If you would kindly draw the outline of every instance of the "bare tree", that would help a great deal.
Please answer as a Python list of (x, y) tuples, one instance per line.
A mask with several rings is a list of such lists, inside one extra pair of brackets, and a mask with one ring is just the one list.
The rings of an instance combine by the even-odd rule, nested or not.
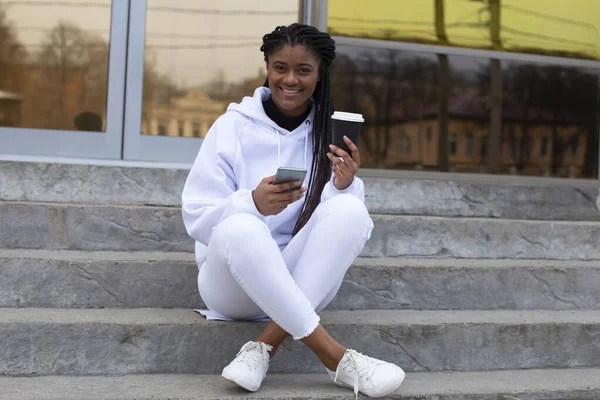
[[(402, 66), (402, 71), (403, 79), (410, 83), (407, 90), (408, 94), (405, 98), (409, 99), (416, 103), (416, 117), (422, 123), (424, 117), (425, 109), (438, 101), (438, 91), (434, 83), (437, 81), (438, 67), (434, 61), (422, 58), (416, 58), (410, 60)], [(425, 164), (425, 150), (423, 124), (420, 122), (418, 130), (418, 153), (421, 166)]]
[(102, 116), (106, 114), (108, 82), (109, 46), (107, 42), (102, 38), (96, 35), (86, 34), (86, 50), (84, 57), (81, 61), (82, 79), (82, 89), (80, 92), (80, 109), (94, 112)]
[[(448, 131), (449, 127), (448, 104), (450, 92), (450, 70), (448, 58), (447, 54), (438, 54), (438, 86), (439, 90), (438, 99), (438, 120), (439, 124), (438, 133), (438, 166), (441, 171), (449, 171), (449, 142)], [(445, 29), (445, 19), (444, 0), (433, 0), (435, 9), (435, 23), (436, 35), (440, 44), (448, 44), (448, 38)]]
[(383, 57), (378, 57), (378, 53), (370, 52), (363, 55), (365, 62), (362, 71), (362, 85), (366, 96), (371, 104), (370, 110), (374, 113), (368, 117), (374, 130), (373, 139), (370, 144), (376, 166), (382, 166), (386, 156), (386, 148), (389, 141), (391, 107), (394, 103), (393, 98), (395, 92), (394, 83), (394, 79), (398, 68), (394, 60), (394, 52), (390, 50), (382, 51)]
[(538, 67), (534, 65), (522, 65), (518, 66), (512, 66), (505, 71), (506, 78), (505, 89), (515, 100), (516, 112), (515, 116), (521, 125), (521, 134), (518, 138), (512, 130), (510, 139), (513, 148), (517, 142), (517, 156), (516, 165), (517, 171), (521, 172), (526, 168), (530, 161), (531, 154), (530, 154), (532, 139), (529, 130), (530, 126), (533, 121), (530, 121), (532, 110), (540, 105), (540, 72)]
[[(572, 68), (556, 66), (546, 66), (541, 69), (540, 79), (541, 83), (540, 104), (550, 112), (552, 124), (552, 141), (554, 145), (552, 155), (552, 173), (557, 175), (564, 162), (564, 157), (570, 149), (578, 147), (583, 137), (587, 136), (588, 143), (586, 157), (586, 164), (593, 161), (593, 154), (597, 154), (597, 131), (596, 121), (598, 110), (597, 94), (598, 86), (597, 76), (587, 73), (576, 68)], [(580, 127), (565, 139), (558, 135), (558, 126), (563, 125), (570, 125), (572, 124)]]
[(27, 51), (17, 36), (17, 33), (12, 23), (9, 21), (7, 13), (0, 2), (0, 90), (6, 90), (21, 93), (23, 79), (17, 66), (25, 61), (27, 57)]
[(44, 88), (39, 88), (44, 94), (42, 103), (40, 108), (46, 128), (69, 128), (72, 117), (69, 112), (68, 96), (73, 93), (69, 93), (69, 87), (73, 80), (81, 77), (81, 68), (86, 50), (86, 41), (84, 33), (80, 28), (72, 24), (60, 21), (49, 33), (38, 56), (38, 64), (43, 68), (41, 84)]
[(170, 104), (171, 99), (182, 91), (174, 81), (166, 74), (159, 72), (156, 67), (156, 56), (153, 52), (146, 51), (144, 63), (143, 94), (143, 100), (144, 104), (166, 105)]

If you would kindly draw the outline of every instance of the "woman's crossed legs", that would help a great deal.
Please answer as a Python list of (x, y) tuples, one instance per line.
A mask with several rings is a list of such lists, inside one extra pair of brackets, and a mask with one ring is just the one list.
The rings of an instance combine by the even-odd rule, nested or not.
[[(296, 340), (300, 340), (313, 351), (329, 371), (336, 371), (340, 362), (346, 364), (346, 348), (333, 339), (319, 323), (320, 319), (317, 313), (326, 307), (338, 291), (348, 269), (362, 250), (372, 231), (373, 223), (364, 204), (353, 195), (341, 194), (319, 205), (310, 220), (281, 253), (267, 226), (257, 218), (249, 214), (236, 214), (222, 221), (215, 229), (208, 247), (206, 262), (201, 268), (198, 279), (200, 293), (207, 306), (213, 311), (232, 319), (241, 320), (256, 319), (266, 314), (272, 319), (255, 342), (248, 342), (242, 349), (235, 360), (224, 371), (223, 375), (250, 390), (257, 390), (266, 372), (269, 356), (273, 356), (283, 341), (290, 335)], [(251, 376), (244, 372), (247, 365), (252, 365), (257, 362), (262, 366), (259, 375)], [(356, 365), (356, 356), (366, 357), (354, 352), (351, 357)], [(355, 371), (360, 366), (354, 365)], [(343, 376), (338, 379), (343, 382)]]

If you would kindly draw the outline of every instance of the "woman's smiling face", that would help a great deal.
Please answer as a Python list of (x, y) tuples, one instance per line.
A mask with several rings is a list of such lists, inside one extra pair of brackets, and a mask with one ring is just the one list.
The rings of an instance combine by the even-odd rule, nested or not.
[(319, 79), (319, 71), (320, 63), (317, 57), (304, 45), (285, 45), (268, 56), (267, 61), (267, 70), (269, 87), (272, 93), (273, 100), (284, 115), (292, 117), (302, 115), (307, 109), (309, 100), (311, 99)]

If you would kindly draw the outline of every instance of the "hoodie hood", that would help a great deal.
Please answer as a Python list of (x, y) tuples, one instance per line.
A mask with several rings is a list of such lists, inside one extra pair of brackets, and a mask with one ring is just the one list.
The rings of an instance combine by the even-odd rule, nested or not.
[[(249, 118), (270, 128), (271, 133), (277, 131), (277, 132), (286, 136), (291, 133), (295, 136), (296, 133), (303, 133), (306, 129), (302, 129), (302, 125), (290, 132), (280, 127), (265, 114), (263, 104), (271, 95), (270, 89), (266, 87), (260, 87), (255, 90), (253, 96), (245, 96), (240, 103), (232, 103), (227, 107), (227, 112), (237, 112)], [(311, 107), (311, 111), (307, 118), (303, 124), (309, 123), (311, 126), (314, 118), (314, 107)]]
[(283, 166), (281, 163), (281, 136), (285, 136), (287, 140), (304, 140), (304, 169), (307, 169), (310, 134), (312, 130), (312, 126), (314, 117), (314, 107), (311, 107), (311, 111), (305, 121), (293, 131), (289, 131), (279, 126), (267, 116), (264, 110), (263, 102), (267, 100), (271, 95), (271, 90), (266, 87), (258, 87), (255, 91), (253, 96), (245, 96), (240, 103), (232, 103), (227, 107), (227, 112), (233, 112), (238, 113), (251, 120), (256, 124), (265, 127), (265, 132), (276, 136), (277, 144), (277, 167)]

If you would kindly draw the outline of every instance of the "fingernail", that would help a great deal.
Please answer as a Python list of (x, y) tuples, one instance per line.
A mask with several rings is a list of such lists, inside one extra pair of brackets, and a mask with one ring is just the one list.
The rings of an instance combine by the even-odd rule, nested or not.
[(329, 147), (331, 149), (335, 148), (334, 147), (334, 145), (330, 144)]
[(350, 139), (346, 136), (344, 136), (344, 139)]

